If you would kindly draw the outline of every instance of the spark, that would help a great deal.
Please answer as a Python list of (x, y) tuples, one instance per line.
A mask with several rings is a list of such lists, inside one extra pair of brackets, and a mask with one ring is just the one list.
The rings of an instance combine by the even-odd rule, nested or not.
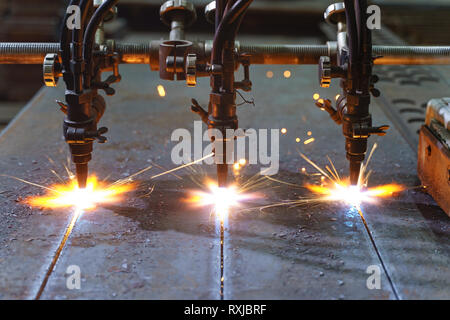
[(287, 70), (283, 72), (285, 73), (283, 74), (285, 78), (290, 78), (291, 76), (291, 71)]
[(270, 79), (273, 78), (274, 74), (272, 71), (267, 71), (266, 73), (266, 77)]
[(164, 97), (166, 96), (166, 92), (164, 86), (160, 85), (158, 85), (157, 88), (158, 93), (160, 97)]
[(306, 145), (315, 141), (315, 138), (310, 138), (306, 140), (304, 142), (305, 146)]
[(314, 93), (313, 98), (314, 100), (318, 100), (320, 97), (321, 96), (317, 93)]
[(363, 165), (362, 165), (357, 185), (351, 185), (348, 179), (342, 179), (339, 175), (333, 163), (329, 157), (327, 157), (331, 167), (327, 166), (326, 165), (325, 170), (321, 168), (311, 160), (301, 153), (300, 156), (313, 166), (322, 175), (321, 178), (322, 185), (315, 185), (307, 184), (305, 187), (316, 194), (321, 195), (321, 200), (328, 201), (341, 201), (356, 207), (359, 208), (360, 204), (366, 202), (371, 203), (375, 203), (376, 199), (389, 197), (396, 193), (403, 191), (405, 188), (398, 184), (393, 183), (374, 187), (367, 187), (368, 181), (372, 171), (366, 171), (374, 151), (378, 147), (375, 143), (366, 161)]
[(211, 180), (206, 180), (205, 185), (207, 190), (193, 190), (189, 191), (189, 197), (185, 201), (195, 207), (201, 207), (208, 206), (212, 207), (213, 211), (220, 221), (224, 221), (229, 214), (231, 209), (240, 206), (244, 202), (258, 197), (258, 195), (254, 193), (253, 194), (244, 192), (245, 188), (240, 188), (236, 185), (231, 185), (227, 187), (218, 187), (217, 183), (216, 183)]
[[(6, 175), (0, 175), (15, 179), (21, 182), (47, 190), (46, 194), (39, 196), (33, 196), (26, 198), (23, 202), (33, 207), (48, 208), (60, 208), (73, 207), (77, 210), (84, 211), (94, 210), (99, 204), (106, 204), (115, 203), (123, 200), (123, 195), (136, 189), (136, 183), (132, 182), (135, 177), (144, 173), (153, 168), (153, 164), (123, 179), (120, 179), (112, 183), (108, 184), (104, 181), (99, 181), (95, 175), (90, 176), (84, 189), (78, 187), (78, 184), (75, 178), (70, 179), (68, 183), (56, 184), (48, 187), (19, 178)], [(154, 175), (150, 177), (151, 180), (174, 172), (181, 169), (189, 167), (214, 155), (212, 152), (211, 154), (192, 162)]]
[(282, 134), (286, 134), (287, 133), (287, 129), (286, 128), (282, 128), (281, 131)]
[(246, 159), (243, 158), (239, 160), (239, 164), (242, 166), (244, 166), (246, 163)]
[(298, 137), (296, 139), (297, 144), (298, 143), (302, 140)]
[(47, 188), (47, 193), (42, 196), (32, 196), (25, 199), (24, 202), (32, 207), (51, 208), (75, 207), (77, 210), (86, 211), (95, 209), (99, 204), (114, 203), (122, 200), (122, 195), (133, 190), (135, 187), (133, 183), (124, 184), (117, 186), (108, 186), (103, 182), (98, 181), (97, 177), (93, 176), (89, 176), (85, 190), (78, 187), (77, 181), (74, 179), (70, 180), (68, 184), (58, 184), (51, 187), (53, 188)]
[[(261, 211), (267, 209), (281, 206), (296, 207), (307, 204), (311, 205), (323, 202), (341, 202), (353, 206), (360, 211), (360, 205), (363, 203), (376, 203), (378, 199), (391, 197), (395, 193), (405, 190), (404, 186), (394, 183), (372, 187), (367, 187), (368, 179), (371, 173), (367, 168), (377, 144), (375, 144), (370, 153), (365, 164), (362, 165), (359, 181), (359, 184), (355, 186), (350, 185), (349, 179), (340, 177), (331, 159), (327, 157), (330, 164), (323, 169), (299, 151), (300, 156), (318, 171), (318, 173), (307, 174), (310, 176), (320, 176), (320, 185), (310, 184), (301, 185), (288, 182), (269, 177), (265, 177), (267, 180), (292, 187), (312, 191), (312, 195), (302, 196), (296, 199), (286, 200), (255, 208), (247, 208), (239, 211), (245, 211), (257, 209)], [(306, 167), (299, 169), (304, 174), (306, 174)]]
[(307, 133), (308, 136), (311, 136), (312, 134), (311, 130), (310, 132), (309, 130)]
[(330, 186), (307, 185), (307, 187), (310, 191), (323, 196), (323, 200), (332, 201), (341, 201), (351, 205), (357, 207), (364, 202), (371, 203), (375, 203), (377, 198), (382, 198), (391, 196), (393, 193), (402, 191), (404, 189), (402, 186), (395, 184), (391, 184), (369, 188), (362, 188), (357, 185), (351, 185), (347, 183), (335, 183)]

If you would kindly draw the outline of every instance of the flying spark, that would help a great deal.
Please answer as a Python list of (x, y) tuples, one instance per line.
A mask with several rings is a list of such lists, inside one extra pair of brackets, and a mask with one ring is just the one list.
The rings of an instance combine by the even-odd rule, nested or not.
[(393, 183), (374, 187), (367, 187), (368, 181), (372, 171), (367, 171), (367, 168), (374, 151), (378, 147), (375, 143), (365, 163), (361, 167), (359, 180), (357, 185), (351, 185), (348, 179), (342, 179), (339, 175), (333, 163), (330, 158), (328, 158), (330, 166), (327, 165), (325, 170), (321, 168), (311, 160), (301, 153), (300, 156), (313, 166), (322, 175), (321, 179), (322, 185), (306, 185), (306, 188), (313, 192), (322, 196), (320, 200), (331, 201), (341, 201), (357, 207), (364, 202), (375, 203), (377, 198), (384, 198), (392, 196), (395, 193), (403, 191), (405, 188), (398, 184)]
[(96, 208), (98, 204), (113, 203), (123, 200), (122, 196), (126, 193), (134, 190), (135, 186), (133, 183), (129, 183), (118, 185), (107, 185), (103, 182), (101, 182), (94, 176), (90, 176), (87, 181), (87, 185), (85, 189), (80, 189), (75, 179), (71, 180), (66, 184), (57, 184), (48, 189), (46, 194), (42, 196), (33, 196), (24, 200), (24, 202), (33, 207), (49, 208), (55, 208), (74, 207), (79, 210), (91, 210)]
[(208, 179), (205, 184), (208, 191), (198, 190), (192, 190), (189, 197), (186, 201), (196, 207), (211, 206), (217, 217), (222, 221), (229, 215), (230, 211), (233, 207), (239, 207), (244, 202), (258, 197), (257, 194), (244, 193), (243, 189), (239, 189), (236, 185), (232, 185), (225, 188), (224, 187), (220, 187), (214, 182)]
[[(33, 196), (26, 198), (23, 202), (33, 207), (48, 208), (58, 208), (73, 207), (77, 210), (83, 211), (95, 209), (98, 205), (103, 204), (117, 203), (123, 199), (123, 195), (136, 189), (137, 184), (133, 182), (134, 178), (150, 170), (154, 165), (150, 165), (142, 170), (109, 184), (104, 181), (99, 181), (95, 175), (88, 178), (86, 189), (79, 188), (75, 178), (71, 178), (68, 183), (57, 184), (49, 187), (44, 186), (15, 177), (3, 175), (31, 185), (39, 187), (47, 191), (45, 195), (41, 196)], [(200, 159), (160, 173), (152, 176), (148, 179), (152, 180), (157, 178), (191, 166), (214, 155), (212, 153)]]
[(404, 189), (402, 186), (395, 184), (391, 184), (379, 186), (372, 188), (362, 188), (356, 185), (351, 185), (343, 182), (339, 183), (335, 183), (328, 186), (307, 185), (306, 187), (311, 191), (315, 193), (323, 196), (323, 200), (334, 201), (341, 201), (356, 207), (358, 207), (362, 202), (375, 203), (377, 198), (383, 198), (391, 196), (393, 193), (402, 191)]

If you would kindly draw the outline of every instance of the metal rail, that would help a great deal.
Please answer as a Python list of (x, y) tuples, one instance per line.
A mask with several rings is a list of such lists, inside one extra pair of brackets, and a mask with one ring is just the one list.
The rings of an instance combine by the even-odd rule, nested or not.
[[(241, 44), (237, 41), (236, 46), (239, 53), (249, 53), (251, 64), (282, 64), (291, 65), (316, 64), (321, 56), (334, 54), (336, 49), (334, 42), (330, 42), (326, 45), (257, 45)], [(373, 49), (373, 54), (378, 57), (374, 64), (385, 65), (393, 65), (397, 64), (412, 65), (443, 65), (450, 64), (450, 46), (385, 46), (375, 45)], [(42, 64), (46, 53), (59, 53), (59, 43), (0, 43), (0, 64)], [(152, 66), (152, 70), (158, 70), (159, 66), (158, 58), (160, 41), (152, 41), (148, 43), (134, 44), (116, 44), (113, 50), (118, 53), (122, 64), (148, 64)], [(193, 49), (208, 62), (211, 52), (211, 41), (193, 43)]]

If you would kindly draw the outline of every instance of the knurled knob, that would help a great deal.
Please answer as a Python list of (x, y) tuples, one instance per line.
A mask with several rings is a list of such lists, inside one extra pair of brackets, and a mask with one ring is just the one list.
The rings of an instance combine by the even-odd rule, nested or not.
[(332, 74), (330, 57), (326, 56), (321, 56), (319, 60), (319, 82), (321, 87), (327, 88), (330, 86), (332, 77), (331, 72)]
[(59, 59), (57, 54), (52, 53), (45, 55), (43, 66), (43, 76), (44, 84), (49, 87), (56, 87), (59, 79)]
[(186, 0), (169, 0), (162, 5), (160, 9), (160, 13), (161, 21), (170, 27), (172, 21), (177, 17), (183, 17), (184, 21), (185, 27), (188, 27), (194, 23), (197, 17), (195, 8), (193, 4)]
[(343, 2), (339, 2), (341, 3), (336, 3), (332, 4), (328, 7), (324, 13), (324, 18), (326, 22), (330, 24), (335, 25), (339, 22), (345, 22), (346, 19), (345, 14), (345, 6)]

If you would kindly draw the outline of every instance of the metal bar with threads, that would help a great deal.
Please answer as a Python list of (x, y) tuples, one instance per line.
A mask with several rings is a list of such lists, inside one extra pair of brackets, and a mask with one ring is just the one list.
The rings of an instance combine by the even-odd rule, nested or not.
[[(316, 64), (321, 56), (334, 54), (335, 45), (293, 45), (247, 45), (236, 42), (236, 47), (239, 53), (249, 54), (251, 64), (280, 64), (291, 65)], [(373, 53), (377, 58), (374, 64), (385, 65), (394, 65), (398, 64), (413, 65), (443, 65), (450, 64), (450, 46), (390, 46), (378, 45), (373, 47)], [(0, 43), (0, 64), (42, 64), (46, 54), (59, 52), (59, 43)], [(150, 64), (156, 67), (152, 70), (157, 70), (158, 64), (159, 41), (152, 41), (148, 43), (134, 44), (115, 44), (113, 50), (118, 53), (122, 64)], [(210, 41), (194, 43), (193, 50), (198, 51), (209, 61), (211, 50)]]

